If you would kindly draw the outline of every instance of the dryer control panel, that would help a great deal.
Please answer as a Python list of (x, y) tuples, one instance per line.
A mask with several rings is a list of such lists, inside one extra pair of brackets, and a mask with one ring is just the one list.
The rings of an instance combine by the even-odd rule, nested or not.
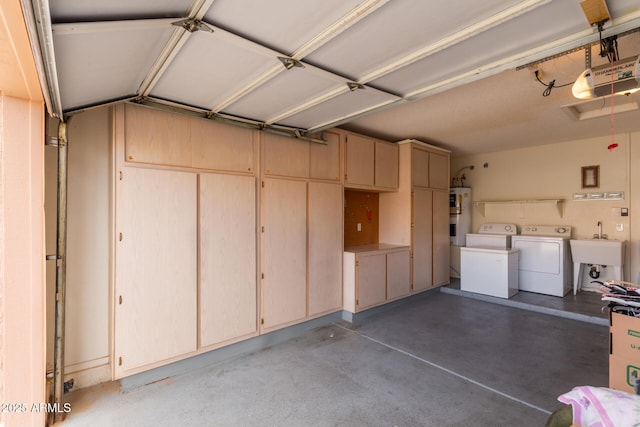
[(571, 238), (571, 226), (561, 225), (526, 225), (522, 227), (521, 235), (539, 236), (550, 237), (556, 237)]

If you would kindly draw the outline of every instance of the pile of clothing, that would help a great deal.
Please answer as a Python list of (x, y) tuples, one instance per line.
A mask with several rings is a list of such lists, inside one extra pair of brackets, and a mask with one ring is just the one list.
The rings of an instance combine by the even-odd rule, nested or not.
[(600, 281), (594, 281), (590, 282), (600, 285), (600, 290), (602, 294), (602, 300), (609, 302), (609, 308), (612, 313), (618, 313), (640, 318), (640, 290), (637, 284), (616, 280), (608, 280), (604, 282)]

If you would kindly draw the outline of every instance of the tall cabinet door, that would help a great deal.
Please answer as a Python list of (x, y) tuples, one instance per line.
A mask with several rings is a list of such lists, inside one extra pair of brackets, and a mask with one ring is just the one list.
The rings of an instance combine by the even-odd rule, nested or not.
[(199, 214), (200, 228), (200, 345), (204, 347), (257, 332), (256, 242), (256, 181), (254, 177), (216, 174), (200, 174), (199, 191), (200, 210)]
[(341, 184), (310, 182), (308, 187), (309, 259), (309, 315), (311, 316), (340, 309), (342, 305), (342, 278), (343, 234), (342, 216), (343, 208), (343, 193)]
[(433, 284), (432, 273), (432, 261), (433, 253), (432, 244), (433, 240), (432, 227), (432, 191), (424, 189), (414, 188), (413, 195), (413, 290), (414, 292), (430, 288)]
[(450, 250), (449, 227), (449, 193), (442, 191), (433, 191), (433, 198), (433, 275), (434, 285), (440, 285), (449, 283), (450, 279)]
[(125, 168), (120, 184), (122, 209), (117, 221), (119, 236), (116, 251), (118, 269), (116, 287), (116, 323), (115, 328), (116, 350), (116, 376), (121, 377), (142, 367), (196, 350), (197, 304), (197, 179), (195, 173), (137, 168)]
[(265, 179), (262, 203), (264, 215), (263, 251), (262, 320), (263, 329), (272, 329), (302, 319), (306, 317), (307, 288), (307, 219), (306, 215), (307, 201), (307, 183), (303, 181), (272, 179)]

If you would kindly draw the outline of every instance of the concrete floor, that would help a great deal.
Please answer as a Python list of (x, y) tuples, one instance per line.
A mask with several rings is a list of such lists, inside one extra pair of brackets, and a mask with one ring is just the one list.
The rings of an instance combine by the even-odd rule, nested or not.
[(350, 426), (543, 426), (550, 413), (560, 406), (556, 397), (578, 385), (608, 386), (608, 330), (606, 326), (562, 318), (436, 291), (414, 297), (405, 302), (375, 310), (351, 324), (344, 322), (332, 323), (280, 344), (126, 392), (120, 393), (118, 383), (112, 383), (70, 393), (67, 397), (73, 408), (62, 426)]

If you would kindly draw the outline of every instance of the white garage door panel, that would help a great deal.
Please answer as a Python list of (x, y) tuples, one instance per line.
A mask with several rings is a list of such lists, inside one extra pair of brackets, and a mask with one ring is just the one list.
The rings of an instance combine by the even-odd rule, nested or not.
[(269, 55), (267, 50), (252, 49), (250, 44), (243, 42), (241, 46), (234, 43), (243, 40), (230, 36), (221, 29), (215, 29), (214, 33), (202, 31), (191, 34), (182, 48), (151, 92), (151, 96), (175, 100), (190, 105), (206, 108), (212, 108), (232, 95), (272, 67), (279, 64), (275, 56)]
[(136, 94), (139, 87), (173, 32), (171, 25), (164, 20), (158, 23), (149, 22), (129, 23), (123, 27), (91, 23), (85, 24), (64, 24), (54, 26), (54, 46), (56, 53), (56, 63), (62, 97), (62, 107), (66, 111), (81, 107)]

